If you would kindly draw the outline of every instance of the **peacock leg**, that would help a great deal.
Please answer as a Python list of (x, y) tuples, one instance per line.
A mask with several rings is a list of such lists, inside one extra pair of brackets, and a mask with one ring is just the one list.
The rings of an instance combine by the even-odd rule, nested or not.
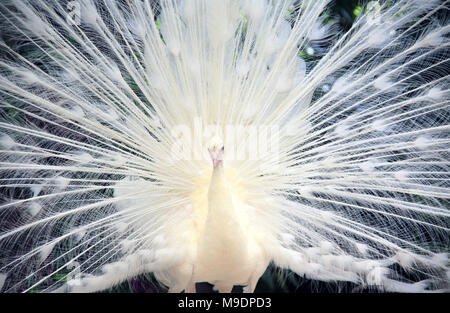
[(190, 282), (186, 288), (185, 291), (187, 293), (196, 293), (196, 286), (195, 282)]
[(260, 278), (264, 273), (268, 265), (268, 262), (265, 262), (257, 264), (256, 269), (252, 274), (249, 279), (248, 285), (243, 288), (243, 292), (246, 293), (253, 293)]
[(221, 282), (216, 282), (214, 286), (214, 290), (218, 290), (219, 293), (231, 293), (233, 287), (232, 283), (231, 285), (227, 283)]

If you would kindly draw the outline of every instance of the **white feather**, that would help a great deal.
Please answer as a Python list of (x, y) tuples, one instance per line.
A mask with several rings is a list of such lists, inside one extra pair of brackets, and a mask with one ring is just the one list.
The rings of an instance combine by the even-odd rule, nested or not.
[(0, 273), (0, 291), (2, 291), (3, 286), (6, 280), (7, 276), (6, 274)]
[(3, 148), (7, 149), (11, 149), (16, 144), (14, 140), (8, 135), (4, 134), (2, 134), (0, 138), (0, 144)]

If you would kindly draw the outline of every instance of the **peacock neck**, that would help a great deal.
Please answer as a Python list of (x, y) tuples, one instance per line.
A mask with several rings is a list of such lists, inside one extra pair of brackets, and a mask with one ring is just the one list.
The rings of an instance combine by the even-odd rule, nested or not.
[(226, 242), (230, 244), (236, 245), (235, 240), (235, 236), (241, 232), (241, 227), (239, 219), (236, 212), (231, 191), (224, 170), (224, 166), (222, 160), (214, 169), (211, 178), (208, 195), (208, 211), (206, 223), (206, 229), (209, 229), (204, 233), (211, 238), (215, 238), (217, 242)]
[(224, 168), (223, 161), (220, 161), (217, 165), (217, 166), (213, 168), (212, 179), (212, 181), (215, 177), (215, 179), (220, 178), (220, 179), (224, 177)]
[(202, 235), (201, 235), (197, 252), (197, 264), (194, 271), (195, 281), (223, 281), (228, 282), (243, 281), (241, 270), (246, 261), (247, 253), (247, 238), (241, 227), (234, 205), (231, 192), (224, 171), (224, 166), (221, 160), (213, 169), (208, 192), (208, 211)]
[(231, 193), (228, 187), (224, 172), (224, 166), (221, 160), (216, 167), (214, 167), (209, 188), (209, 203), (208, 214), (210, 218), (216, 216), (231, 215), (233, 214), (232, 205)]

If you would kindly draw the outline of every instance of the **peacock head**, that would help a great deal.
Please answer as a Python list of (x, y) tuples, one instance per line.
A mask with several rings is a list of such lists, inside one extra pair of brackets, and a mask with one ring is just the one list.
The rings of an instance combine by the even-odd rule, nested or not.
[(215, 168), (222, 162), (223, 158), (224, 151), (224, 147), (222, 139), (220, 137), (214, 136), (210, 141), (208, 145), (208, 150), (210, 154), (211, 158), (213, 162), (213, 167)]

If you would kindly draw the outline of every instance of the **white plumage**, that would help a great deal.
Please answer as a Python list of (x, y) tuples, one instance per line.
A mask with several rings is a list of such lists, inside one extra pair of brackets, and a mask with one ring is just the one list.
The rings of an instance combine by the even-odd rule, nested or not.
[[(349, 32), (340, 31), (327, 17), (328, 1), (260, 0), (176, 0), (80, 1), (4, 1), (0, 5), (2, 36), (0, 43), (0, 186), (0, 289), (5, 292), (50, 291), (92, 292), (104, 290), (144, 273), (151, 273), (172, 292), (194, 292), (196, 282), (211, 282), (219, 292), (230, 292), (234, 285), (244, 285), (244, 292), (252, 292), (270, 263), (309, 279), (352, 282), (363, 287), (398, 292), (446, 291), (449, 287), (449, 98), (448, 1), (371, 1), (361, 12)], [(66, 280), (55, 279), (56, 274), (65, 274)]]

